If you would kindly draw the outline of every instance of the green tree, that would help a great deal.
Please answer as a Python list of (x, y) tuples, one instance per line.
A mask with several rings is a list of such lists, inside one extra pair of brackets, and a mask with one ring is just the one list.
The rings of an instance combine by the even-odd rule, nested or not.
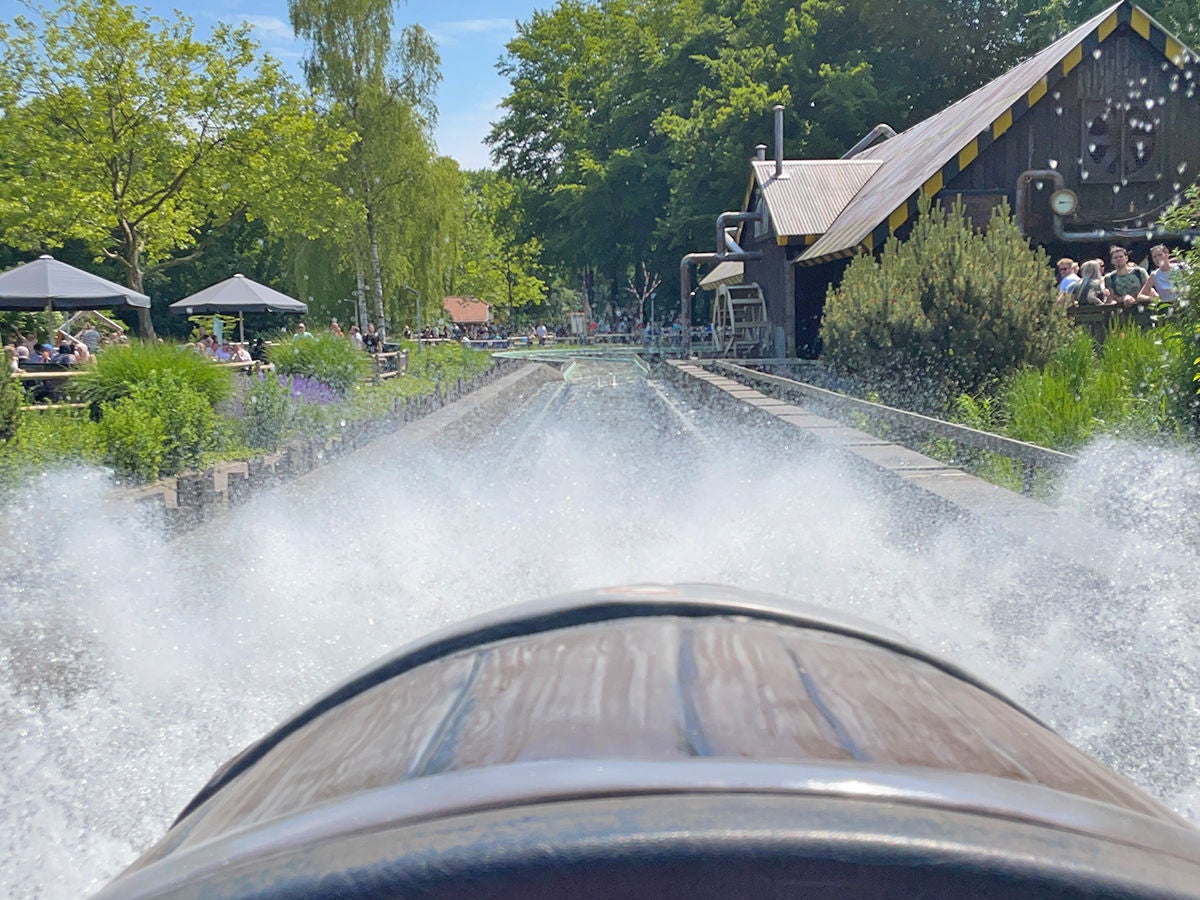
[(288, 0), (294, 32), (310, 44), (304, 67), (309, 86), (324, 100), (330, 116), (354, 131), (358, 137), (338, 180), (344, 190), (359, 202), (362, 216), (346, 231), (345, 250), (350, 254), (355, 274), (357, 295), (364, 298), (369, 280), (375, 318), (383, 325), (386, 321), (386, 296), (400, 289), (398, 284), (387, 290), (384, 259), (390, 243), (394, 253), (407, 249), (408, 241), (397, 239), (396, 226), (413, 219), (433, 156), (431, 130), (437, 114), (433, 99), (440, 77), (438, 51), (428, 34), (417, 25), (404, 29), (397, 40), (393, 35), (395, 0)]
[[(235, 217), (262, 218), (271, 229), (320, 230), (315, 211), (335, 217), (341, 198), (327, 185), (327, 173), (346, 143), (344, 134), (324, 128), (272, 58), (261, 56), (246, 27), (217, 26), (207, 42), (195, 39), (193, 22), (179, 14), (173, 22), (142, 16), (134, 8), (95, 0), (77, 0), (53, 10), (41, 10), (41, 26), (25, 16), (0, 27), (0, 91), (5, 127), (0, 134), (0, 225), (4, 242), (26, 248), (53, 247), (72, 237), (83, 241), (94, 254), (121, 262), (129, 286), (140, 291), (149, 272), (194, 259), (200, 230), (218, 229)], [(141, 311), (140, 330), (145, 338), (155, 335), (149, 311)]]
[(498, 307), (509, 310), (538, 303), (546, 296), (546, 284), (539, 275), (541, 243), (537, 237), (529, 236), (525, 228), (515, 185), (500, 173), (484, 170), (467, 174), (466, 194), (464, 198), (462, 238), (452, 289), (454, 293), (478, 297)]

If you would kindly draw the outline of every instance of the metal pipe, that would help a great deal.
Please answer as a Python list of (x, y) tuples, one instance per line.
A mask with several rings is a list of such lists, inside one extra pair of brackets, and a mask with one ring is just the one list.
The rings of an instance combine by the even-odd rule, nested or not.
[(785, 107), (777, 104), (774, 108), (775, 138), (775, 177), (779, 178), (783, 176), (783, 155), (784, 151), (783, 116)]
[[(744, 222), (761, 221), (762, 215), (759, 211), (749, 212), (738, 212), (729, 211), (720, 213), (716, 221), (716, 239), (715, 243), (718, 257), (725, 257), (727, 242), (730, 239), (725, 227), (728, 222)], [(741, 252), (741, 248), (734, 243), (737, 252)]]
[(885, 123), (879, 123), (873, 128), (841, 157), (843, 160), (851, 157), (871, 144), (879, 137), (891, 138), (897, 134), (893, 128)]
[[(1055, 238), (1063, 243), (1100, 241), (1121, 238), (1154, 241), (1173, 239), (1182, 240), (1200, 237), (1200, 230), (1167, 231), (1156, 229), (1139, 228), (1135, 229), (1109, 228), (1096, 228), (1078, 231), (1066, 231), (1062, 216), (1052, 213), (1052, 227)], [(1034, 183), (1044, 181), (1052, 182), (1054, 192), (1065, 188), (1064, 176), (1055, 169), (1031, 169), (1024, 172), (1017, 179), (1015, 197), (1014, 222), (1022, 234), (1026, 233), (1026, 219), (1030, 186)]]

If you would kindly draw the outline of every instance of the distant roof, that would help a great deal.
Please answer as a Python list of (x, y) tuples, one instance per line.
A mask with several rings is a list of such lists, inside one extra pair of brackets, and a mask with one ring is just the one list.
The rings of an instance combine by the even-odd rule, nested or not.
[[(991, 82), (933, 116), (895, 136), (863, 150), (849, 161), (877, 163), (877, 169), (836, 215), (822, 235), (798, 258), (802, 262), (816, 262), (875, 248), (915, 213), (920, 192), (931, 198), (1043, 97), (1124, 22), (1163, 53), (1171, 63), (1182, 68), (1194, 55), (1144, 11), (1127, 0), (1122, 0)], [(813, 234), (805, 229), (816, 223), (792, 218), (776, 208), (772, 195), (765, 194), (778, 236)], [(852, 182), (836, 186), (828, 204), (836, 202)], [(802, 164), (785, 161), (785, 172), (803, 172)], [(763, 163), (753, 161), (756, 179)]]
[(446, 296), (443, 301), (443, 307), (452, 322), (462, 325), (485, 324), (490, 321), (490, 304), (477, 298), (454, 296)]
[(741, 261), (721, 261), (711, 271), (700, 280), (699, 287), (705, 290), (714, 290), (722, 284), (738, 284), (742, 282), (744, 267)]

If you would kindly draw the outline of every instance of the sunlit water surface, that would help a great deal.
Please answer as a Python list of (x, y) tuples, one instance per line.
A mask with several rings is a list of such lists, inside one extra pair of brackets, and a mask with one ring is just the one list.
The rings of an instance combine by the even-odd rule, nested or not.
[(172, 542), (111, 500), (104, 474), (85, 470), (44, 478), (5, 509), (0, 532), (0, 895), (75, 899), (96, 890), (153, 842), (220, 764), (307, 701), (395, 646), (468, 615), (547, 594), (620, 583), (706, 581), (770, 591), (873, 618), (968, 667), (1195, 822), (1200, 820), (1200, 743), (1197, 550), (1200, 545), (1200, 475), (1192, 455), (1110, 443), (1092, 448), (1069, 479), (1064, 502), (1075, 516), (1105, 513), (1127, 538), (1099, 548), (1116, 574), (1101, 580), (1054, 558), (1057, 534), (1032, 534), (1025, 549), (904, 510), (895, 499), (831, 461), (809, 456), (785, 437), (708, 416), (659, 386), (687, 416), (671, 418), (645, 383), (610, 382), (548, 389), (478, 447), (414, 445), (402, 432)]

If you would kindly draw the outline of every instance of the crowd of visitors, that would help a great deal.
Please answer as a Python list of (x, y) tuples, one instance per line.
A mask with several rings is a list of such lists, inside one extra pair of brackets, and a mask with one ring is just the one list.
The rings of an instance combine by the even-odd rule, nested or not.
[(1180, 290), (1179, 277), (1184, 268), (1183, 264), (1173, 259), (1170, 249), (1162, 243), (1151, 248), (1152, 273), (1132, 261), (1127, 249), (1118, 245), (1111, 246), (1109, 252), (1110, 269), (1106, 274), (1104, 260), (1096, 258), (1079, 263), (1067, 256), (1057, 261), (1056, 269), (1059, 280), (1057, 299), (1062, 306), (1110, 306), (1127, 309), (1140, 305), (1175, 303)]
[(123, 331), (116, 331), (104, 336), (93, 325), (89, 325), (78, 336), (61, 329), (55, 333), (53, 342), (46, 341), (37, 335), (27, 335), (14, 328), (9, 339), (3, 346), (3, 361), (6, 368), (11, 372), (45, 366), (73, 366), (84, 363), (101, 351), (102, 347), (125, 343), (127, 339)]

